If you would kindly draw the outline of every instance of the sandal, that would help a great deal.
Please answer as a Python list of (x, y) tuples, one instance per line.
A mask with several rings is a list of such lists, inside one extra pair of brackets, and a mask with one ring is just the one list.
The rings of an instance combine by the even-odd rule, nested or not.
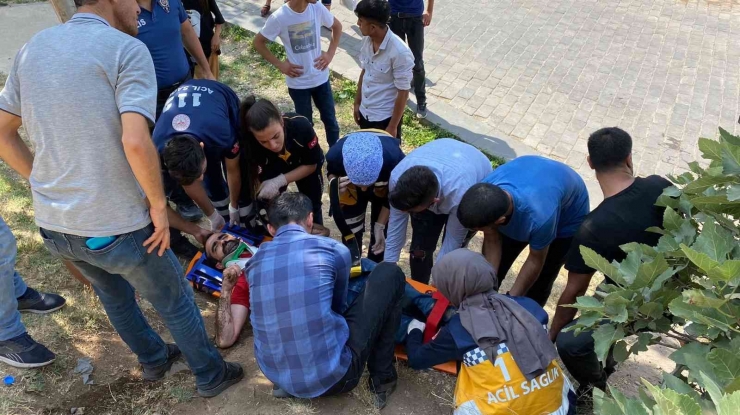
[(261, 16), (264, 18), (268, 16), (270, 12), (271, 8), (271, 4), (270, 3), (266, 3), (261, 9)]

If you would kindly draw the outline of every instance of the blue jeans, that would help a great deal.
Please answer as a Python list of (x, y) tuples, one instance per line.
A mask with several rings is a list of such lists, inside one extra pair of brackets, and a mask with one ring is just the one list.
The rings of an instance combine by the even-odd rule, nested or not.
[(195, 303), (192, 289), (183, 276), (183, 269), (170, 249), (161, 258), (154, 252), (148, 255), (142, 243), (154, 232), (151, 224), (144, 228), (128, 234), (119, 235), (113, 243), (99, 250), (92, 250), (86, 247), (87, 237), (77, 236), (41, 229), (40, 233), (46, 247), (52, 254), (72, 262), (91, 283), (105, 309), (109, 319), (123, 340), (137, 356), (142, 366), (152, 368), (162, 365), (167, 361), (167, 351), (165, 343), (147, 322), (136, 301), (135, 290), (144, 298), (150, 302), (159, 314), (187, 360), (199, 387), (210, 388), (220, 383), (224, 375), (225, 364), (208, 337), (201, 314)]
[(325, 127), (327, 141), (330, 147), (334, 145), (338, 140), (340, 131), (336, 117), (334, 101), (330, 81), (319, 86), (308, 89), (295, 89), (289, 88), (288, 92), (295, 105), (296, 113), (305, 117), (313, 123), (311, 99), (320, 113), (320, 117)]
[(5, 341), (27, 332), (21, 320), (20, 314), (17, 309), (17, 298), (23, 295), (28, 288), (18, 273), (15, 269), (15, 264), (17, 249), (16, 241), (12, 233), (4, 220), (0, 216), (0, 341)]

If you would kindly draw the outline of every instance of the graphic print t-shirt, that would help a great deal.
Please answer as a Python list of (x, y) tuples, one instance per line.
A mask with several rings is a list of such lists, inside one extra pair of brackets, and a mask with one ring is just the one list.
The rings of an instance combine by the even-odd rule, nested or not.
[(321, 55), (321, 44), (320, 40), (321, 26), (331, 27), (335, 17), (319, 2), (309, 5), (303, 13), (296, 13), (286, 4), (282, 6), (269, 17), (260, 32), (264, 37), (273, 42), (279, 36), (284, 45), (290, 62), (303, 67), (301, 76), (294, 78), (286, 77), (287, 87), (295, 89), (309, 89), (326, 83), (329, 78), (329, 69), (319, 70), (314, 67), (314, 60)]

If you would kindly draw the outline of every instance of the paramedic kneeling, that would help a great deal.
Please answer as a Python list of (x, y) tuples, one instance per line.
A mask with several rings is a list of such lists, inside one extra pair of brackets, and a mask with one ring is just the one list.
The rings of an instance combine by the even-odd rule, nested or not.
[[(430, 343), (422, 345), (424, 323), (414, 320), (409, 326), (407, 349), (410, 366), (415, 369), (424, 369), (452, 360), (461, 361), (455, 393), (455, 414), (517, 414), (524, 415), (557, 414), (563, 415), (575, 413), (575, 396), (569, 382), (555, 360), (557, 353), (540, 321), (533, 316), (538, 310), (527, 310), (512, 299), (495, 292), (496, 277), (493, 268), (482, 255), (463, 248), (448, 253), (432, 270), (433, 278), (440, 292), (455, 306), (459, 307), (459, 314), (440, 330)], [(536, 308), (540, 308), (533, 302), (524, 302)]]
[(256, 360), (265, 376), (274, 384), (273, 396), (311, 398), (348, 392), (357, 386), (367, 364), (370, 375), (368, 381), (377, 408), (383, 408), (396, 385), (397, 375), (394, 365), (394, 335), (400, 323), (401, 309), (400, 301), (404, 290), (404, 274), (396, 264), (380, 264), (369, 274), (365, 290), (350, 304), (346, 304), (351, 262), (350, 251), (338, 241), (310, 234), (313, 224), (313, 207), (309, 198), (301, 193), (286, 192), (274, 198), (267, 212), (269, 220), (268, 229), (275, 239), (263, 243), (245, 268), (251, 299), (251, 322), (253, 329)]

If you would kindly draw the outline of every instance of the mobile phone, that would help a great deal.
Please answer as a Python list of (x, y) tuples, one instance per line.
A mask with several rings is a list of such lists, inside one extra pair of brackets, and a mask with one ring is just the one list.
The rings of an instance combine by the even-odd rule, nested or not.
[(98, 237), (88, 238), (86, 242), (86, 246), (90, 249), (94, 250), (98, 250), (107, 247), (112, 243), (118, 238), (115, 236), (110, 236), (106, 237)]

